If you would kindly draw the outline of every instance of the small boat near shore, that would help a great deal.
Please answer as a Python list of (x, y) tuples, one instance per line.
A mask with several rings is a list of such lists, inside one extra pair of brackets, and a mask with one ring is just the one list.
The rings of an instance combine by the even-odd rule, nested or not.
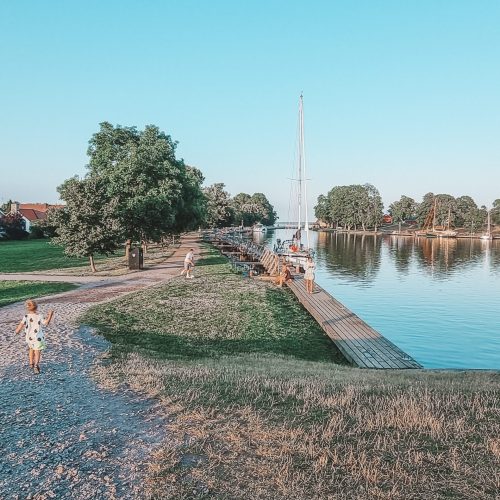
[(419, 237), (436, 238), (456, 238), (458, 233), (458, 232), (450, 228), (451, 216), (451, 209), (448, 210), (447, 227), (440, 227), (436, 226), (436, 218), (437, 198), (434, 198), (434, 202), (433, 206), (429, 212), (423, 225), (421, 230), (415, 231), (415, 236)]
[(490, 211), (488, 211), (487, 218), (487, 232), (480, 236), (480, 239), (484, 241), (491, 241), (493, 240), (493, 236), (491, 230), (491, 220)]
[(267, 227), (265, 226), (261, 223), (257, 223), (253, 226), (252, 231), (255, 233), (262, 233), (267, 232)]

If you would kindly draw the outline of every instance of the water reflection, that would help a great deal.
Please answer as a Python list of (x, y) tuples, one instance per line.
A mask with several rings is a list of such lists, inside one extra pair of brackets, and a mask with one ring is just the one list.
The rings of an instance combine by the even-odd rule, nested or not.
[(347, 277), (351, 280), (354, 279), (358, 282), (368, 284), (375, 279), (380, 268), (381, 258), (382, 238), (377, 236), (367, 235), (358, 235), (342, 233), (331, 233), (319, 232), (317, 238), (317, 259), (323, 263), (325, 267), (329, 272)]
[[(491, 273), (500, 274), (500, 240), (486, 241), (475, 239), (435, 238), (424, 238), (402, 237), (390, 235), (367, 235), (325, 232), (311, 232), (311, 246), (316, 250), (318, 261), (325, 270), (341, 278), (342, 276), (363, 285), (368, 285), (376, 279), (379, 272), (384, 254), (400, 275), (408, 275), (414, 266), (434, 279), (443, 280), (449, 279), (456, 273), (482, 264), (487, 254)], [(294, 231), (278, 230), (265, 233), (254, 233), (251, 239), (260, 244), (265, 243), (272, 247), (277, 238), (286, 239), (291, 237)]]

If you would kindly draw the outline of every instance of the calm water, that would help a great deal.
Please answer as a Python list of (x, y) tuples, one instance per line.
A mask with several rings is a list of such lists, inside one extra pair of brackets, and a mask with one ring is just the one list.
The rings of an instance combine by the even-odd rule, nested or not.
[[(311, 232), (311, 242), (317, 253), (317, 282), (345, 305), (427, 368), (467, 368), (500, 369), (500, 240), (485, 242), (480, 240), (407, 238), (388, 236), (354, 235)], [(271, 244), (277, 238), (286, 239), (291, 237), (292, 231), (276, 230), (263, 235), (254, 235), (254, 239)]]

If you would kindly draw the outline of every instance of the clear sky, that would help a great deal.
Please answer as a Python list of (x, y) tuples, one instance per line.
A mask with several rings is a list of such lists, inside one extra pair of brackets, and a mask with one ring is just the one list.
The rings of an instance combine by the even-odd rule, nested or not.
[(85, 173), (87, 143), (101, 121), (130, 126), (155, 124), (179, 142), (178, 155), (203, 171), (207, 184), (224, 181), (230, 194), (264, 192), (277, 209), (282, 220), (287, 219), (296, 136), (298, 97), (304, 91), (306, 145), (309, 176), (310, 206), (334, 185), (371, 182), (380, 190), (386, 206), (404, 193), (419, 200), (427, 191), (472, 195), (479, 204), (489, 204), (500, 195), (500, 0), (334, 0), (328, 1), (116, 0), (5, 0), (0, 3), (0, 202), (12, 198), (22, 202), (57, 202), (56, 186), (72, 175)]

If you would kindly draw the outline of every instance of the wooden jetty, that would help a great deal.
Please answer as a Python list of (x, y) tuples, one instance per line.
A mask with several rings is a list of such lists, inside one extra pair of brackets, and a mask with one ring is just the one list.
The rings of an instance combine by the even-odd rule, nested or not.
[[(300, 302), (319, 324), (347, 360), (357, 367), (377, 369), (422, 369), (421, 365), (411, 357), (371, 327), (355, 314), (333, 297), (321, 287), (315, 284), (315, 291), (312, 295), (306, 292), (304, 280), (301, 275), (296, 274), (288, 286)], [(266, 247), (250, 242), (243, 242), (229, 234), (218, 232), (209, 236), (210, 241), (224, 253), (237, 265), (249, 266), (254, 265), (260, 266), (271, 276), (277, 276), (280, 266), (280, 257)], [(254, 259), (249, 263), (248, 258)]]

